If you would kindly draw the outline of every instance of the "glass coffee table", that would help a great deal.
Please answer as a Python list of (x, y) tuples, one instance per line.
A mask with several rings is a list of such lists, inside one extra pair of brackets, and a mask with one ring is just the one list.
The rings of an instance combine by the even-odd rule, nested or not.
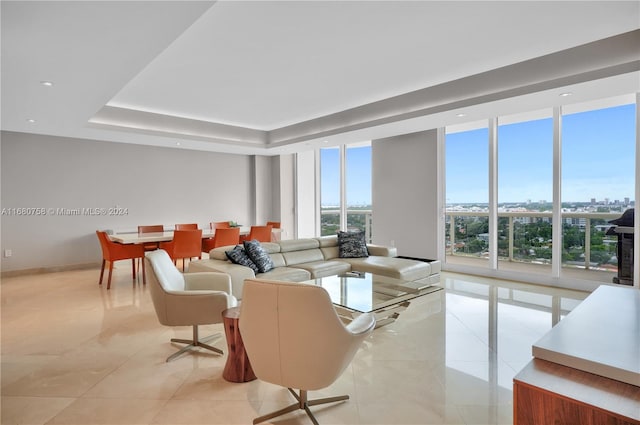
[(383, 326), (396, 320), (400, 313), (410, 305), (410, 300), (442, 289), (436, 284), (423, 281), (406, 281), (375, 274), (360, 272), (350, 272), (345, 274), (330, 276), (312, 280), (305, 282), (321, 286), (327, 290), (338, 313), (343, 319), (349, 321), (363, 313), (374, 313), (377, 321), (376, 327)]

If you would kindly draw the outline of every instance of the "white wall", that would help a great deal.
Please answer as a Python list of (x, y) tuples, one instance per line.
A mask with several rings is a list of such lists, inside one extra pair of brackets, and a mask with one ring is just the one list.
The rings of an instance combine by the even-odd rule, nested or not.
[(422, 258), (438, 259), (437, 234), (438, 219), (437, 206), (437, 130), (431, 130), (372, 141), (372, 175), (373, 243), (397, 246), (399, 255)]
[(297, 208), (296, 212), (297, 218), (297, 238), (304, 238), (315, 237), (317, 228), (316, 219), (318, 212), (318, 207), (316, 204), (316, 182), (315, 151), (307, 151), (296, 154), (296, 171), (297, 181), (296, 194)]
[(254, 156), (254, 176), (255, 180), (254, 184), (255, 188), (255, 215), (251, 220), (250, 224), (264, 225), (268, 221), (273, 220), (275, 216), (273, 210), (274, 192), (279, 192), (279, 185), (274, 184), (272, 169), (272, 157), (258, 156)]
[[(234, 220), (244, 224), (251, 224), (251, 215), (258, 211), (263, 215), (271, 214), (271, 184), (261, 185), (258, 198), (252, 179), (256, 176), (271, 176), (270, 161), (256, 160), (260, 164), (257, 174), (253, 168), (252, 157), (247, 156), (132, 145), (20, 133), (2, 132), (0, 144), (1, 158), (1, 206), (6, 212), (1, 218), (1, 254), (6, 249), (12, 250), (12, 258), (2, 258), (1, 271), (64, 267), (100, 263), (101, 254), (95, 231), (99, 229), (134, 230), (141, 224), (164, 224), (168, 226), (183, 222), (195, 222), (205, 228), (210, 221)], [(23, 207), (53, 209), (111, 208), (117, 206), (126, 209), (126, 214), (115, 216), (64, 215), (49, 212), (45, 215), (8, 215), (6, 209)], [(267, 204), (253, 205), (264, 200), (270, 200)]]
[(279, 170), (279, 186), (280, 190), (279, 205), (280, 210), (279, 215), (282, 230), (281, 239), (293, 239), (295, 232), (295, 155), (291, 154), (276, 157), (278, 166), (273, 168)]

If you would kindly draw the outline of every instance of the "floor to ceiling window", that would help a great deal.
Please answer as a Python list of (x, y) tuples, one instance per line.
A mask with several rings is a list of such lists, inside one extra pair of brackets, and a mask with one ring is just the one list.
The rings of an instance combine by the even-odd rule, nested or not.
[[(492, 267), (486, 259), (496, 254), (498, 270), (536, 274), (553, 279), (561, 278), (610, 283), (618, 272), (616, 252), (618, 236), (612, 233), (610, 220), (620, 217), (624, 211), (635, 206), (635, 186), (639, 173), (635, 166), (637, 108), (634, 95), (558, 107), (555, 123), (552, 110), (497, 117), (497, 128), (495, 157), (491, 157), (489, 131), (475, 127), (470, 129), (460, 125), (446, 128), (445, 147), (445, 261), (454, 270), (460, 265), (483, 268)], [(490, 181), (489, 167), (493, 160), (497, 166), (495, 181)], [(490, 187), (495, 187), (495, 205), (489, 205)], [(497, 240), (497, 253), (489, 253), (491, 240)], [(497, 226), (490, 228), (491, 218), (497, 216)], [(558, 162), (554, 172), (554, 151)], [(552, 221), (555, 213), (559, 222)], [(553, 134), (556, 123), (559, 131)]]
[(552, 110), (498, 117), (498, 152), (498, 268), (520, 270), (524, 262), (547, 266), (545, 267), (528, 267), (527, 271), (550, 273), (552, 253), (553, 162), (553, 127)]
[(472, 129), (464, 128), (448, 128), (446, 138), (446, 202), (445, 229), (446, 251), (447, 261), (462, 264), (471, 264), (488, 268), (488, 168), (489, 149), (487, 123), (483, 122), (476, 125), (471, 125)]
[(320, 166), (321, 198), (320, 202), (321, 216), (321, 236), (336, 234), (337, 230), (360, 230), (366, 233), (367, 242), (371, 240), (372, 231), (371, 184), (371, 142), (366, 143), (320, 149)]
[(341, 151), (340, 147), (332, 147), (320, 149), (320, 177), (321, 181), (320, 188), (321, 227), (320, 232), (321, 236), (336, 234), (336, 233), (341, 228), (340, 221), (341, 189), (340, 176), (341, 168), (340, 164), (341, 158)]
[(617, 271), (617, 235), (606, 234), (610, 226), (607, 221), (620, 217), (625, 210), (634, 206), (635, 180), (635, 127), (636, 105), (627, 103), (629, 99), (610, 99), (614, 106), (595, 108), (589, 104), (573, 105), (563, 108), (562, 125), (562, 175), (563, 245), (562, 260), (563, 274), (572, 273), (576, 270), (590, 271), (582, 274), (588, 279), (611, 282)]
[(372, 236), (371, 227), (372, 221), (371, 180), (371, 144), (369, 142), (363, 145), (351, 145), (346, 147), (346, 168), (345, 166), (346, 178), (345, 184), (346, 190), (346, 208), (347, 230), (360, 230), (365, 232), (366, 240), (371, 241)]

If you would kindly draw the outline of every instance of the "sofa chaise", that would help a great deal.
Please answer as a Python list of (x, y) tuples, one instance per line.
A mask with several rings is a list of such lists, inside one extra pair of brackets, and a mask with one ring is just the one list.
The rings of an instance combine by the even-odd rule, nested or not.
[(418, 281), (430, 284), (439, 283), (441, 269), (439, 260), (428, 262), (397, 257), (397, 251), (395, 247), (367, 244), (368, 257), (358, 258), (340, 258), (337, 236), (286, 240), (261, 244), (271, 258), (275, 267), (266, 273), (256, 273), (249, 267), (230, 262), (226, 254), (233, 246), (215, 248), (208, 253), (210, 258), (190, 262), (189, 272), (209, 272), (214, 271), (228, 273), (231, 277), (233, 295), (240, 300), (242, 294), (244, 280), (256, 278), (300, 282), (328, 276), (341, 274), (352, 271), (367, 272), (408, 281)]

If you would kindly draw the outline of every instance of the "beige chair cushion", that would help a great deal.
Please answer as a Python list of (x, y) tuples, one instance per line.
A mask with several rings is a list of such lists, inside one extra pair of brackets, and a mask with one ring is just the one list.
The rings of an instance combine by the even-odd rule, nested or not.
[(326, 290), (319, 286), (296, 283), (247, 279), (244, 286), (239, 325), (247, 353), (256, 376), (261, 380), (286, 387), (304, 390), (318, 390), (331, 385), (342, 373), (349, 364), (364, 339), (368, 336), (375, 326), (375, 317), (365, 313), (345, 327), (336, 313)]
[(164, 250), (156, 250), (145, 253), (145, 258), (149, 290), (159, 322), (164, 325), (171, 326), (188, 326), (221, 323), (221, 312), (226, 309), (237, 305), (236, 298), (230, 294), (231, 286), (231, 280), (229, 275), (225, 273), (196, 273), (184, 275), (177, 269), (168, 255)]

